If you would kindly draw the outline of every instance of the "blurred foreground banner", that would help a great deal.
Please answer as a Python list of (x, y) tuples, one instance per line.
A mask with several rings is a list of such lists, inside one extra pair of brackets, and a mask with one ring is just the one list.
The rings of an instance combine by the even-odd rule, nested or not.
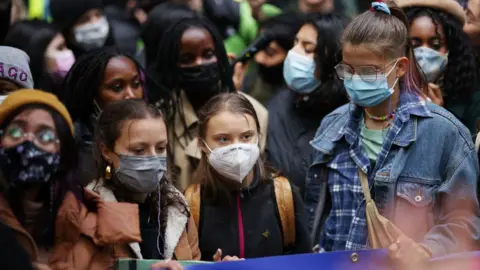
[[(181, 262), (188, 270), (241, 270), (245, 269), (252, 270), (315, 270), (319, 269), (326, 270), (334, 269), (349, 270), (395, 270), (390, 261), (386, 250), (364, 250), (366, 251), (346, 252), (334, 252), (318, 254), (311, 254), (284, 256), (255, 259), (250, 259), (242, 261), (219, 263), (191, 262)], [(431, 260), (427, 267), (415, 269), (417, 270), (480, 270), (480, 250), (479, 252), (465, 253), (457, 254)], [(138, 260), (120, 260), (117, 264), (117, 270), (149, 270), (150, 265), (156, 261)]]

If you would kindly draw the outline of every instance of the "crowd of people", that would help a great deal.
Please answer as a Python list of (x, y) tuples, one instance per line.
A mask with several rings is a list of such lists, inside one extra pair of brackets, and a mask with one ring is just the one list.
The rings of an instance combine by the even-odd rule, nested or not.
[(0, 263), (0, 269), (76, 270), (113, 269), (117, 259), (155, 259), (152, 269), (182, 269), (181, 260), (222, 262), (283, 255), (386, 248), (393, 265), (408, 269), (418, 269), (430, 259), (480, 249), (479, 164), (480, 126), (480, 0), (375, 0), (364, 7), (366, 1), (326, 0), (271, 1), (195, 0), (11, 0), (0, 3)]

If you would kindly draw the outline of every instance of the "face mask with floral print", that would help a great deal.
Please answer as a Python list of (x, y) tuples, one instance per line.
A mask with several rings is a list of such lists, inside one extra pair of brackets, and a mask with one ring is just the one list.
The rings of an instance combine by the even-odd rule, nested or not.
[(51, 153), (40, 149), (31, 141), (28, 140), (13, 147), (5, 148), (0, 148), (0, 168), (11, 185), (43, 183), (49, 182), (51, 178), (58, 170), (60, 162), (60, 153)]

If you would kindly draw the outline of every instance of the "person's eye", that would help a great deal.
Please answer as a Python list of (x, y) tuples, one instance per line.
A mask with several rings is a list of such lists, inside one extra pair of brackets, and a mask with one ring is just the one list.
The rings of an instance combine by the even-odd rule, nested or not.
[(135, 148), (137, 149), (132, 149), (131, 152), (136, 155), (143, 155), (145, 152), (146, 151), (142, 148)]
[(215, 51), (211, 49), (207, 50), (206, 50), (204, 54), (204, 56), (206, 59), (210, 59), (214, 57), (215, 57)]
[(110, 89), (115, 92), (118, 93), (123, 91), (123, 89), (122, 85), (118, 84), (116, 84), (111, 86), (110, 85)]
[(315, 52), (315, 47), (311, 47), (307, 46), (306, 48), (305, 46), (305, 51), (307, 54), (311, 54)]
[(166, 147), (160, 146), (156, 147), (156, 149), (157, 153), (161, 153), (161, 154), (165, 153), (166, 149)]
[(44, 130), (46, 131), (42, 131), (36, 134), (36, 137), (41, 143), (46, 144), (52, 143), (56, 141), (57, 139), (57, 137), (53, 131), (49, 130)]
[(252, 134), (245, 134), (247, 135), (243, 135), (242, 140), (247, 141), (248, 141), (252, 138)]
[(223, 143), (228, 142), (228, 138), (226, 137), (218, 137), (217, 140), (218, 142)]
[(378, 68), (371, 66), (373, 67), (360, 67), (358, 70), (359, 75), (376, 75), (378, 70), (380, 69), (376, 69)]
[(134, 80), (136, 81), (133, 81), (131, 85), (133, 89), (134, 88), (139, 88), (141, 86), (141, 82), (138, 80)]
[(24, 135), (24, 130), (17, 126), (12, 127), (8, 128), (7, 132), (7, 136), (13, 139), (19, 139), (23, 137)]
[(439, 40), (435, 40), (430, 43), (431, 48), (437, 51), (441, 49), (443, 46), (442, 42)]

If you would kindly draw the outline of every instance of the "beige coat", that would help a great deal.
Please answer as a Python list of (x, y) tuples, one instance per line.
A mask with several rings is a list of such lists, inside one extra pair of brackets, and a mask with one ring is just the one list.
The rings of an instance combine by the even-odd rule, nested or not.
[[(191, 165), (191, 160), (198, 161), (201, 157), (201, 151), (198, 146), (197, 131), (196, 123), (198, 122), (197, 116), (185, 93), (182, 90), (181, 95), (182, 105), (186, 125), (189, 129), (190, 133), (194, 135), (192, 139), (188, 137), (178, 111), (174, 117), (174, 122), (168, 127), (169, 135), (169, 143), (173, 144), (174, 158), (174, 164), (180, 171), (175, 173), (172, 179), (176, 179), (176, 185), (180, 190), (184, 190), (191, 184), (192, 174), (194, 170)], [(259, 120), (261, 132), (260, 145), (262, 152), (265, 148), (268, 123), (268, 112), (265, 107), (249, 95), (242, 93), (252, 104), (257, 114)], [(180, 140), (174, 139), (176, 136)]]

